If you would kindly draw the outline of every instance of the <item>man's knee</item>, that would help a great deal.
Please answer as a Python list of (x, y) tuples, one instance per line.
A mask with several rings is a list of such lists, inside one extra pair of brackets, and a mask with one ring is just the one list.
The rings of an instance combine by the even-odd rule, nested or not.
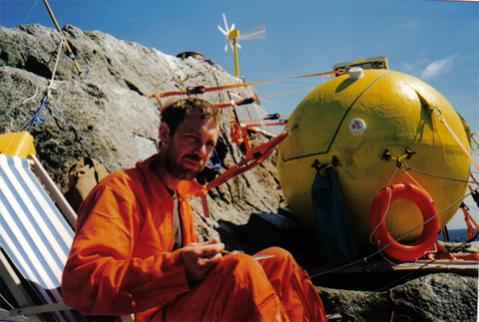
[(239, 275), (249, 274), (250, 272), (254, 272), (255, 268), (259, 268), (258, 264), (253, 257), (242, 253), (238, 253), (236, 254), (230, 254), (225, 256), (220, 263), (216, 266), (215, 270), (220, 271), (226, 274)]
[(272, 256), (269, 258), (264, 259), (262, 264), (270, 262), (273, 263), (280, 263), (282, 264), (296, 266), (297, 264), (292, 254), (288, 251), (282, 248), (278, 247), (270, 247), (259, 252), (255, 255), (266, 256)]
[(260, 297), (267, 296), (274, 292), (269, 280), (269, 279), (261, 265), (252, 256), (244, 254), (231, 254), (225, 256), (219, 264), (217, 265), (212, 273), (217, 276), (221, 276), (221, 281), (224, 281), (225, 288), (227, 285), (233, 289), (242, 290), (241, 292), (247, 294), (263, 294), (261, 295), (256, 295)]
[(269, 247), (259, 252), (258, 254), (273, 255), (276, 257), (285, 259), (289, 260), (294, 259), (291, 253), (285, 249), (280, 247)]

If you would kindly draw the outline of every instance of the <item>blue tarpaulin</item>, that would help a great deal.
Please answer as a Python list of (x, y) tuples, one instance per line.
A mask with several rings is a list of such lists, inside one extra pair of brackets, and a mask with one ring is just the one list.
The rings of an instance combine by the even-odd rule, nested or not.
[(341, 189), (335, 169), (332, 167), (327, 167), (324, 171), (324, 176), (317, 174), (313, 182), (312, 189), (312, 195), (314, 214), (316, 227), (315, 228), (317, 248), (321, 258), (328, 262), (339, 263), (345, 263), (359, 258), (359, 254), (354, 239), (347, 211), (343, 201)]

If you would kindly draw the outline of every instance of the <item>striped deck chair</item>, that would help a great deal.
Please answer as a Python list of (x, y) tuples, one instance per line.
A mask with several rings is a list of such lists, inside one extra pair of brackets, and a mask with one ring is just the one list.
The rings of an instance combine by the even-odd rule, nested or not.
[[(0, 276), (8, 289), (10, 299), (14, 299), (18, 306), (0, 309), (0, 320), (19, 321), (57, 320), (64, 321), (77, 321), (82, 320), (81, 315), (71, 310), (63, 304), (60, 292), (61, 276), (73, 238), (76, 219), (76, 214), (63, 197), (61, 193), (35, 157), (24, 159), (0, 154)], [(3, 302), (10, 304), (3, 294)]]

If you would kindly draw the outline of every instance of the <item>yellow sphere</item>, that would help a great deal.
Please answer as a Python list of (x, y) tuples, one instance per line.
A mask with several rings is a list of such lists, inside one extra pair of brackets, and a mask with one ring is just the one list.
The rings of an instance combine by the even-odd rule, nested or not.
[[(409, 75), (388, 70), (365, 70), (360, 78), (356, 79), (346, 74), (323, 83), (305, 97), (292, 114), (286, 128), (291, 134), (280, 146), (277, 165), (281, 185), (290, 207), (297, 218), (310, 228), (314, 225), (314, 219), (311, 190), (316, 171), (311, 165), (317, 160), (322, 164), (329, 163), (335, 155), (340, 163), (336, 169), (358, 247), (367, 246), (369, 238), (369, 212), (372, 201), (379, 190), (390, 183), (407, 182), (419, 185), (431, 195), (439, 212), (439, 217), (441, 228), (449, 221), (456, 211), (467, 186), (466, 182), (469, 175), (469, 161), (465, 154), (437, 116), (436, 112), (440, 111), (461, 141), (469, 148), (469, 142), (464, 123), (455, 110), (443, 96), (427, 84)], [(412, 202), (400, 200), (391, 204), (387, 219), (389, 230), (396, 239), (408, 235), (402, 242), (416, 239), (422, 231), (422, 215)], [(403, 157), (407, 148), (415, 152), (409, 159), (404, 158), (402, 165), (407, 171), (400, 170), (392, 159), (386, 162), (383, 158), (386, 149), (392, 157)]]

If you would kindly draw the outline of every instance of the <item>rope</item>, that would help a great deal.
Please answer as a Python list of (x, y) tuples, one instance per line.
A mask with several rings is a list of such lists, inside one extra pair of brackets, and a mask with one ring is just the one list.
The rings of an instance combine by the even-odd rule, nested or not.
[[(369, 237), (369, 240), (370, 244), (375, 244), (373, 238), (374, 233), (378, 230), (382, 222), (386, 216), (389, 210), (390, 205), (392, 196), (392, 194), (391, 190), (388, 190), (389, 193), (388, 197), (388, 203), (383, 218), (378, 223), (371, 233)], [(399, 170), (400, 169), (396, 167), (395, 170), (386, 185), (386, 186), (390, 184), (396, 175)]]
[(30, 17), (34, 10), (38, 4), (39, 0), (35, 0), (34, 4), (33, 5), (26, 16), (23, 20), (23, 24), (27, 23), (27, 21)]
[(388, 202), (383, 216), (371, 233), (369, 237), (369, 240), (370, 244), (375, 244), (373, 239), (373, 235), (374, 235), (381, 225), (381, 224), (387, 215), (390, 207), (392, 195), (392, 191), (389, 189), (387, 189), (388, 195)]
[(254, 127), (273, 126), (279, 126), (287, 124), (287, 120), (279, 120), (275, 122), (265, 123), (247, 123), (241, 122), (241, 126), (244, 126), (248, 128)]
[[(13, 108), (10, 109), (10, 111), (16, 110), (20, 108), (23, 105), (35, 99), (38, 93), (39, 89), (39, 85), (37, 84), (35, 91), (35, 92), (32, 96), (25, 99), (20, 103)], [(15, 118), (10, 118), (9, 127), (10, 130), (12, 126), (13, 121), (14, 123)], [(9, 143), (9, 146), (13, 141), (14, 140), (12, 137), (12, 139)]]
[(48, 95), (45, 94), (41, 100), (39, 105), (33, 116), (20, 128), (20, 131), (24, 131), (28, 126), (28, 132), (31, 132), (32, 130), (35, 125), (43, 123), (44, 119), (40, 116), (47, 107), (49, 103), (48, 99)]
[(307, 90), (311, 91), (311, 86), (307, 86), (309, 87), (305, 87), (293, 89), (285, 91), (281, 91), (268, 94), (261, 95), (262, 100), (263, 99), (267, 97), (274, 97), (287, 95), (295, 93), (303, 92)]
[(479, 186), (479, 182), (471, 172), (470, 175), (470, 176), (476, 185)]
[[(376, 292), (380, 292), (384, 291), (393, 285), (394, 285), (400, 281), (405, 279), (412, 275), (417, 273), (417, 271), (423, 269), (427, 266), (435, 262), (440, 258), (435, 258), (427, 262), (422, 265), (416, 270), (408, 273), (389, 283), (376, 291)], [(458, 250), (459, 250), (467, 244), (471, 242), (473, 240), (467, 240), (461, 244), (450, 251), (452, 253)], [(479, 234), (479, 230), (475, 235), (473, 241)], [(374, 294), (373, 292), (372, 294), (367, 296), (368, 297)]]
[(289, 116), (285, 115), (282, 115), (278, 113), (270, 113), (272, 114), (267, 114), (266, 116), (259, 118), (255, 118), (242, 121), (245, 122), (251, 122), (262, 121), (275, 120), (279, 120), (284, 119), (282, 120), (288, 119)]
[(246, 87), (282, 82), (288, 80), (292, 80), (296, 79), (316, 77), (336, 74), (340, 71), (336, 70), (332, 70), (330, 71), (322, 72), (311, 74), (302, 75), (293, 77), (278, 79), (274, 79), (259, 81), (239, 83), (237, 84), (229, 84), (217, 86), (210, 87), (198, 86), (192, 87), (188, 87), (184, 90), (180, 90), (170, 91), (160, 93), (156, 93), (146, 96), (149, 98), (156, 98), (159, 103), (161, 98), (173, 96), (177, 96), (186, 95), (188, 96), (193, 95), (204, 94), (209, 92), (216, 91)]
[(38, 83), (35, 90), (35, 93), (30, 97), (22, 101), (18, 107), (16, 108), (18, 108), (23, 105), (30, 101), (34, 100), (38, 93), (39, 87)]
[(218, 108), (222, 109), (221, 108), (241, 106), (247, 105), (255, 103), (255, 102), (257, 98), (255, 97), (248, 97), (250, 98), (245, 98), (237, 101), (231, 100), (230, 102), (213, 104), (214, 107)]
[(402, 169), (405, 174), (419, 187), (424, 191), (428, 191), (419, 183), (419, 181), (414, 178), (406, 169)]
[(416, 173), (431, 177), (444, 180), (459, 182), (464, 183), (472, 183), (474, 182), (470, 180), (466, 180), (455, 178), (442, 176), (429, 173), (428, 173), (424, 171), (413, 168), (407, 165), (406, 164), (406, 169), (409, 171), (416, 172)]
[(479, 170), (479, 162), (473, 158), (470, 152), (465, 146), (462, 141), (458, 138), (457, 134), (454, 132), (449, 124), (442, 114), (442, 111), (437, 107), (433, 107), (433, 111), (454, 139), (458, 144), (462, 150), (466, 155), (469, 159), (474, 167), (478, 170)]
[(48, 85), (47, 90), (50, 90), (53, 85), (54, 80), (56, 73), (60, 57), (62, 46), (63, 46), (64, 38), (61, 38), (57, 54), (56, 60), (54, 66), (53, 73), (52, 71), (52, 76)]
[(10, 308), (11, 309), (15, 309), (13, 305), (0, 293), (0, 297)]
[(464, 220), (466, 224), (467, 228), (467, 238), (468, 240), (472, 239), (473, 240), (475, 234), (474, 229), (475, 228), (476, 228), (476, 232), (479, 231), (479, 226), (475, 220), (474, 220), (469, 212), (470, 208), (463, 203), (462, 203), (460, 207), (462, 209), (464, 216)]
[[(22, 131), (28, 127), (28, 132), (31, 132), (34, 126), (38, 124), (41, 124), (45, 121), (42, 117), (44, 110), (48, 108), (49, 104), (49, 100), (51, 95), (51, 89), (53, 85), (56, 72), (58, 65), (63, 44), (63, 38), (61, 38), (58, 48), (57, 54), (51, 78), (39, 105), (31, 119), (30, 119), (19, 129)], [(35, 94), (33, 97), (36, 97), (36, 92)], [(23, 102), (28, 100), (28, 99)]]
[[(477, 132), (473, 132), (472, 134), (471, 132), (471, 146), (474, 151), (478, 151), (479, 149), (479, 134)], [(474, 146), (475, 144), (475, 148)]]

